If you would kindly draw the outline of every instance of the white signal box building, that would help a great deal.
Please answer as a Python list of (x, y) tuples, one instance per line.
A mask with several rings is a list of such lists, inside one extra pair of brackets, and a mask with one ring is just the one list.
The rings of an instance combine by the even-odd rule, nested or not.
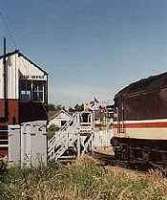
[(6, 54), (0, 57), (0, 157), (6, 157), (10, 163), (30, 166), (31, 164), (36, 166), (41, 159), (46, 165), (47, 161), (47, 137), (46, 130), (48, 117), (47, 116), (47, 109), (48, 87), (48, 74), (40, 67), (33, 62), (27, 57), (23, 54), (17, 50), (13, 52)]

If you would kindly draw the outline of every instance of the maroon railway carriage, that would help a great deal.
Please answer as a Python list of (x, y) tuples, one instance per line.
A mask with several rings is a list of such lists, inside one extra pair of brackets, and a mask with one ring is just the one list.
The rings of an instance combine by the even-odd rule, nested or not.
[(113, 133), (114, 135), (111, 142), (113, 146), (114, 151), (117, 158), (123, 160), (131, 160), (155, 162), (162, 162), (167, 164), (167, 72), (159, 75), (149, 77), (149, 78), (138, 81), (129, 85), (116, 94), (114, 101), (115, 116), (113, 126)]

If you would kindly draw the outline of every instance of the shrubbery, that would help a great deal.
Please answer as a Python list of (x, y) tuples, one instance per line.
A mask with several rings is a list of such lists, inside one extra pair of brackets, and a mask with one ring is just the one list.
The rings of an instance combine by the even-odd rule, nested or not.
[(13, 199), (17, 200), (21, 199), (30, 200), (97, 200), (123, 200), (130, 199), (137, 200), (156, 199), (154, 200), (163, 199), (167, 199), (167, 180), (160, 175), (162, 174), (155, 172), (146, 174), (130, 172), (114, 167), (103, 168), (97, 162), (90, 158), (82, 158), (69, 165), (63, 166), (57, 163), (57, 164), (52, 163), (47, 167), (40, 167), (37, 169), (25, 169), (11, 168), (0, 177), (0, 199), (4, 200)]
[(47, 136), (48, 134), (48, 139), (51, 139), (54, 135), (57, 130), (58, 132), (60, 128), (55, 125), (56, 124), (51, 124), (48, 129), (48, 133)]

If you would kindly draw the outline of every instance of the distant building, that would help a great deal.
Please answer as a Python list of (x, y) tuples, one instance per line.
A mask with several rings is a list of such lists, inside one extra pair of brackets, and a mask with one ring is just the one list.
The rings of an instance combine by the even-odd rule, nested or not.
[(71, 119), (71, 115), (66, 111), (64, 110), (60, 110), (59, 112), (54, 115), (50, 118), (48, 127), (53, 124), (58, 127), (61, 128), (65, 123)]

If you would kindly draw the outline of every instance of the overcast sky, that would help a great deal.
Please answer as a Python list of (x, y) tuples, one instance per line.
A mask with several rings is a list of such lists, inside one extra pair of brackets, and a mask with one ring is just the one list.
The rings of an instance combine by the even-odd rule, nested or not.
[[(108, 101), (112, 101), (114, 95), (119, 89), (136, 80), (152, 75), (167, 71), (167, 0), (26, 0), (1, 0), (0, 11), (4, 14), (9, 27), (4, 26), (4, 20), (0, 19), (0, 25), (1, 29), (0, 36), (6, 35), (8, 42), (8, 47), (11, 51), (14, 48), (13, 39), (20, 50), (37, 63), (42, 65), (48, 71), (50, 76), (49, 87), (49, 98), (51, 103), (71, 105), (89, 100), (95, 96)], [(10, 29), (10, 35), (7, 29)]]

